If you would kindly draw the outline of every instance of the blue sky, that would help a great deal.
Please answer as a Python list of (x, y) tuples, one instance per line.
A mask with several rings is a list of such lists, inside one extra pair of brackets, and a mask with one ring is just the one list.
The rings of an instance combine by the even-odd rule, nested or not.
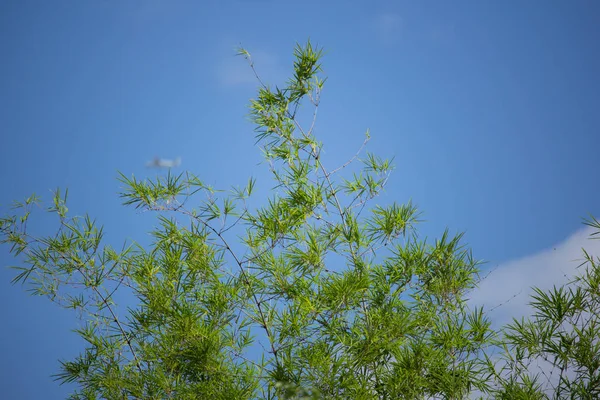
[[(257, 88), (251, 72), (234, 50), (240, 43), (253, 54), (259, 74), (268, 82), (281, 83), (290, 75), (294, 44), (308, 40), (325, 48), (324, 73), (328, 78), (322, 98), (316, 134), (324, 141), (326, 156), (333, 167), (351, 157), (362, 142), (366, 129), (371, 131), (370, 151), (395, 159), (397, 168), (381, 201), (412, 199), (424, 213), (420, 233), (433, 238), (447, 227), (453, 232), (464, 231), (476, 257), (498, 267), (498, 281), (487, 279), (488, 291), (509, 297), (520, 285), (525, 288), (541, 276), (561, 279), (561, 273), (547, 275), (547, 265), (556, 265), (553, 271), (570, 270), (581, 246), (588, 244), (580, 220), (589, 213), (600, 215), (597, 157), (599, 147), (600, 61), (597, 44), (600, 33), (600, 3), (595, 1), (307, 2), (257, 0), (237, 1), (0, 1), (0, 118), (2, 122), (0, 211), (5, 212), (11, 201), (36, 193), (49, 200), (50, 189), (69, 187), (70, 209), (79, 214), (87, 212), (104, 224), (108, 241), (117, 245), (127, 238), (145, 242), (152, 218), (119, 205), (117, 171), (142, 177), (154, 175), (144, 164), (155, 156), (183, 159), (180, 170), (190, 170), (218, 188), (245, 184), (249, 175), (266, 178), (245, 108)], [(53, 383), (49, 375), (57, 371), (57, 359), (75, 356), (79, 348), (71, 314), (9, 283), (13, 273), (3, 266), (15, 264), (3, 246), (0, 252), (0, 300), (4, 329), (0, 329), (0, 392), (5, 398), (63, 399), (69, 390)], [(45, 232), (54, 226), (43, 217), (38, 229)]]

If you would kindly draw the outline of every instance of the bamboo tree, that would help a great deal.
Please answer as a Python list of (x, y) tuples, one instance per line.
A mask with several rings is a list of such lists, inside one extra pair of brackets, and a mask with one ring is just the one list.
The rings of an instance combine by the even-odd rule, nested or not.
[[(37, 238), (27, 230), (27, 221), (39, 198), (33, 197), (18, 205), (22, 214), (10, 215), (0, 221), (2, 240), (22, 262), (14, 281), (28, 284), (35, 294), (44, 295), (61, 306), (78, 311), (85, 325), (75, 331), (88, 345), (75, 360), (62, 361), (57, 380), (78, 384), (72, 399), (175, 398), (263, 399), (302, 398), (357, 399), (463, 399), (474, 391), (488, 391), (487, 375), (481, 351), (492, 342), (490, 324), (481, 309), (468, 310), (463, 297), (477, 282), (478, 263), (461, 243), (462, 235), (451, 236), (447, 231), (433, 244), (419, 238), (416, 229), (420, 214), (414, 204), (373, 205), (393, 170), (392, 162), (365, 151), (370, 132), (357, 153), (342, 165), (330, 167), (315, 133), (317, 112), (325, 82), (321, 66), (322, 51), (309, 43), (295, 48), (292, 77), (283, 88), (266, 86), (258, 74), (249, 52), (240, 48), (259, 81), (258, 95), (250, 102), (250, 116), (256, 128), (255, 136), (274, 179), (273, 190), (263, 206), (251, 209), (246, 200), (255, 195), (255, 180), (251, 177), (245, 187), (217, 191), (189, 172), (146, 180), (121, 175), (123, 204), (156, 213), (157, 223), (149, 249), (131, 243), (119, 251), (102, 244), (103, 230), (89, 217), (75, 217), (68, 214), (66, 193), (56, 191), (50, 211), (59, 217), (57, 234)], [(117, 291), (135, 296), (136, 306), (125, 309), (114, 301)], [(302, 124), (301, 105), (312, 107), (312, 117)]]

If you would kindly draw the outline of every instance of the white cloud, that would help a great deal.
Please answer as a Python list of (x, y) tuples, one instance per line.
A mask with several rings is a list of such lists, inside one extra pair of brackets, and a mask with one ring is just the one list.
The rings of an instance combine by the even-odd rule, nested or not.
[(562, 242), (536, 254), (508, 262), (500, 266), (488, 275), (470, 295), (470, 304), (479, 306), (483, 305), (485, 310), (489, 310), (495, 307), (488, 315), (495, 327), (499, 327), (508, 322), (512, 321), (512, 317), (521, 318), (519, 317), (531, 315), (530, 296), (533, 292), (532, 287), (538, 287), (543, 290), (551, 289), (554, 285), (559, 286), (569, 281), (582, 270), (577, 268), (583, 261), (582, 247), (592, 256), (600, 256), (600, 239), (590, 239), (590, 234), (594, 232), (594, 228), (586, 227), (573, 234)]
[[(554, 286), (558, 287), (570, 281), (576, 276), (584, 272), (585, 265), (578, 269), (584, 260), (583, 247), (589, 255), (595, 258), (600, 256), (600, 240), (589, 238), (597, 229), (586, 227), (579, 230), (562, 242), (536, 254), (508, 262), (500, 266), (487, 276), (477, 289), (471, 293), (469, 304), (479, 306), (483, 305), (487, 315), (491, 319), (493, 328), (499, 328), (512, 321), (512, 318), (528, 317), (532, 315), (532, 307), (528, 304), (531, 300), (530, 296), (533, 292), (532, 287), (537, 287), (543, 290), (548, 290)], [(553, 388), (558, 384), (559, 375), (551, 363), (540, 358), (536, 358), (528, 367), (529, 374), (533, 376), (539, 375), (543, 390), (550, 394), (554, 392)], [(500, 368), (505, 362), (501, 357), (501, 352), (489, 354)], [(566, 370), (567, 376), (573, 375), (573, 371)]]

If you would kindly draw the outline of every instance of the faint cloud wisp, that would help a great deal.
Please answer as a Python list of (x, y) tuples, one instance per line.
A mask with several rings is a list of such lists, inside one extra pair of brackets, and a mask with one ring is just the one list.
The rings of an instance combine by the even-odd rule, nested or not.
[[(257, 84), (257, 80), (250, 66), (248, 61), (241, 56), (236, 56), (232, 50), (231, 56), (224, 59), (219, 63), (217, 73), (220, 82), (226, 86), (232, 86), (248, 84)], [(251, 57), (255, 67), (260, 76), (268, 77), (270, 81), (276, 81), (280, 79), (284, 76), (284, 70), (280, 62), (277, 57), (268, 52), (259, 50), (253, 51), (250, 50)]]
[(543, 290), (550, 290), (554, 285), (559, 286), (572, 281), (573, 277), (584, 271), (577, 269), (583, 262), (582, 247), (592, 256), (600, 256), (600, 240), (591, 240), (590, 235), (595, 229), (587, 227), (576, 232), (562, 242), (548, 249), (527, 257), (511, 261), (501, 265), (488, 275), (471, 294), (469, 302), (471, 306), (484, 306), (494, 326), (500, 327), (511, 321), (513, 317), (518, 319), (531, 315), (530, 296), (533, 292), (532, 287), (537, 287)]
[(377, 16), (374, 22), (376, 31), (380, 39), (385, 43), (390, 44), (395, 42), (401, 37), (402, 29), (404, 24), (401, 16), (395, 13), (384, 13)]

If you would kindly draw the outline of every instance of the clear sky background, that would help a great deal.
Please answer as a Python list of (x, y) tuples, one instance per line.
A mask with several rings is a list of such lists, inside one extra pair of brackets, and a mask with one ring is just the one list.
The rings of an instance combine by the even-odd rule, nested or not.
[[(269, 185), (247, 116), (247, 105), (257, 86), (245, 61), (233, 54), (240, 43), (253, 54), (259, 74), (268, 82), (281, 83), (291, 74), (293, 45), (310, 40), (325, 48), (324, 73), (329, 77), (322, 97), (316, 134), (324, 143), (330, 167), (350, 158), (362, 142), (366, 128), (372, 132), (371, 151), (382, 156), (395, 157), (397, 167), (381, 202), (413, 200), (423, 212), (422, 235), (436, 237), (447, 227), (453, 232), (464, 231), (476, 258), (488, 261), (485, 268), (498, 267), (474, 296), (475, 302), (493, 305), (521, 293), (509, 306), (498, 309), (497, 320), (523, 312), (529, 285), (552, 285), (574, 270), (581, 246), (592, 246), (580, 221), (588, 214), (600, 215), (598, 168), (600, 106), (600, 1), (363, 1), (158, 1), (64, 0), (44, 1), (4, 0), (0, 2), (0, 178), (0, 211), (4, 214), (12, 200), (21, 200), (34, 192), (49, 200), (51, 188), (69, 188), (70, 208), (75, 214), (89, 213), (104, 224), (108, 242), (118, 245), (128, 238), (145, 242), (153, 217), (119, 205), (117, 171), (143, 178), (157, 174), (144, 165), (155, 156), (184, 160), (177, 171), (190, 170), (215, 187), (243, 185), (252, 174), (266, 190)], [(57, 386), (49, 376), (58, 371), (57, 359), (74, 357), (82, 347), (77, 336), (69, 331), (74, 325), (73, 316), (42, 298), (31, 298), (22, 287), (9, 285), (14, 273), (4, 266), (14, 264), (5, 246), (0, 249), (0, 397), (9, 399), (61, 399), (70, 389)], [(42, 217), (38, 228), (45, 233), (57, 225)]]

